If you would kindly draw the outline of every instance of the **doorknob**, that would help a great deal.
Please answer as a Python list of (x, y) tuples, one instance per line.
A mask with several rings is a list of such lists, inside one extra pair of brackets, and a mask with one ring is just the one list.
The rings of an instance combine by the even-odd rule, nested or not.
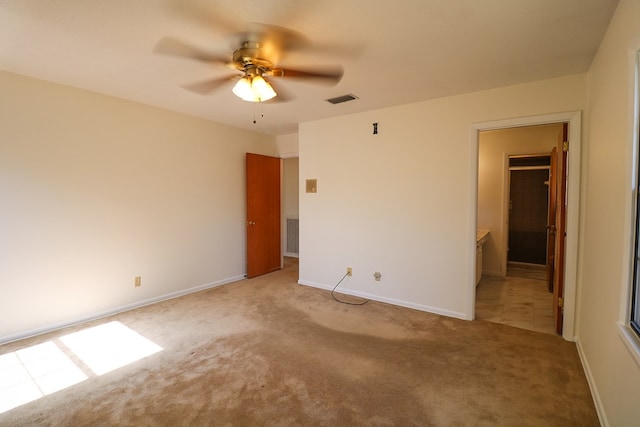
[(252, 226), (253, 224), (253, 227), (256, 223), (255, 221), (247, 221), (247, 226)]

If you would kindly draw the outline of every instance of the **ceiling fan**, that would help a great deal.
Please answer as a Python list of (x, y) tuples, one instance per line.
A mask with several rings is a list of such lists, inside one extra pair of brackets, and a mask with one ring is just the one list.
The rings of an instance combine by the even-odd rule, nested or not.
[(233, 74), (206, 80), (202, 82), (181, 86), (197, 94), (207, 94), (216, 90), (231, 82), (237, 81), (232, 90), (235, 95), (245, 101), (254, 102), (263, 102), (271, 100), (280, 94), (280, 101), (288, 100), (281, 90), (276, 91), (273, 87), (273, 78), (301, 79), (311, 82), (322, 82), (336, 85), (343, 76), (342, 66), (318, 66), (308, 69), (281, 67), (277, 64), (288, 51), (312, 49), (311, 45), (307, 39), (298, 33), (282, 27), (264, 24), (252, 24), (252, 29), (246, 32), (235, 34), (233, 38), (233, 53), (225, 55), (213, 53), (190, 45), (175, 38), (165, 37), (156, 44), (153, 52), (194, 59), (213, 64), (224, 65), (235, 70)]

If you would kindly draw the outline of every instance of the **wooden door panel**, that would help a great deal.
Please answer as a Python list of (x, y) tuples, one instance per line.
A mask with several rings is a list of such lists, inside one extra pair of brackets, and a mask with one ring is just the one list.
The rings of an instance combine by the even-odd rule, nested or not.
[(555, 247), (553, 304), (554, 318), (556, 325), (556, 332), (561, 335), (563, 327), (564, 285), (565, 242), (566, 238), (566, 209), (567, 173), (567, 164), (568, 148), (565, 144), (568, 139), (568, 126), (565, 122), (563, 126), (563, 137), (558, 147), (557, 184), (556, 225), (556, 240)]
[(556, 226), (557, 185), (557, 165), (558, 151), (556, 146), (551, 150), (550, 163), (549, 186), (549, 206), (547, 226), (547, 279), (549, 292), (552, 292), (554, 288), (554, 274), (555, 252)]
[(280, 166), (281, 162), (279, 158), (247, 153), (246, 158), (246, 180), (247, 214), (246, 222), (247, 238), (247, 277), (250, 278), (271, 272), (281, 268), (281, 237)]

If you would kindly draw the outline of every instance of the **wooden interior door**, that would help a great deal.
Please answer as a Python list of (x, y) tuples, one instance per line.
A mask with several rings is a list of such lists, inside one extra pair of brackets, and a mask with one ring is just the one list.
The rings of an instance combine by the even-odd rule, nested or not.
[(554, 286), (554, 272), (555, 252), (556, 230), (556, 216), (557, 194), (557, 164), (558, 150), (556, 146), (551, 150), (550, 158), (549, 181), (549, 203), (547, 227), (547, 279), (549, 292), (553, 292)]
[(556, 224), (556, 237), (555, 248), (553, 306), (554, 318), (556, 325), (556, 332), (561, 335), (563, 326), (564, 296), (564, 273), (566, 230), (566, 218), (567, 170), (568, 140), (568, 126), (565, 122), (563, 126), (563, 134), (558, 146), (557, 185)]
[(280, 269), (282, 261), (281, 246), (281, 159), (262, 155), (246, 153), (246, 189), (247, 215), (246, 219), (247, 269), (247, 278), (254, 277)]

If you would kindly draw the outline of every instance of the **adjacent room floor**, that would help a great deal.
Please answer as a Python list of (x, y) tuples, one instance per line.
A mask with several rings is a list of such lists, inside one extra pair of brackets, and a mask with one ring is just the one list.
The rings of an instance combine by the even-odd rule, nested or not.
[(476, 289), (476, 319), (513, 326), (524, 329), (552, 334), (556, 334), (552, 310), (553, 300), (553, 294), (548, 291), (545, 270), (537, 268), (508, 267), (507, 277), (483, 276)]

